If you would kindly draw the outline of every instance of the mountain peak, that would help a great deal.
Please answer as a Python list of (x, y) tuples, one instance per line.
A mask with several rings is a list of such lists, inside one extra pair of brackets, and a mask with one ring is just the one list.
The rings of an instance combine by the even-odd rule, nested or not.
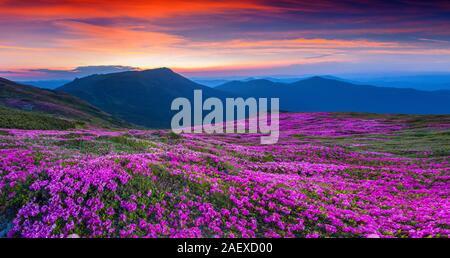
[(328, 78), (325, 76), (313, 76), (308, 78), (307, 78), (291, 83), (291, 85), (299, 86), (310, 85), (320, 86), (327, 85), (341, 85), (352, 86), (353, 84), (346, 82), (333, 78)]
[(175, 74), (175, 72), (169, 68), (167, 67), (159, 67), (161, 68), (148, 69), (140, 71), (137, 72), (148, 73), (160, 73)]
[(173, 114), (171, 108), (171, 104), (174, 99), (178, 97), (193, 98), (194, 89), (202, 89), (204, 96), (225, 96), (228, 94), (221, 92), (217, 92), (213, 89), (200, 85), (165, 67), (162, 68), (151, 69), (140, 71), (132, 71), (96, 76), (91, 78), (87, 77), (71, 82), (60, 87), (58, 90), (63, 91), (75, 95), (117, 117), (132, 123), (153, 128), (166, 128), (170, 127), (170, 121)]
[(267, 79), (256, 79), (249, 81), (251, 82), (262, 83), (269, 84), (273, 84), (273, 82)]
[(307, 78), (301, 81), (335, 81), (335, 80), (321, 76), (313, 76), (308, 78)]

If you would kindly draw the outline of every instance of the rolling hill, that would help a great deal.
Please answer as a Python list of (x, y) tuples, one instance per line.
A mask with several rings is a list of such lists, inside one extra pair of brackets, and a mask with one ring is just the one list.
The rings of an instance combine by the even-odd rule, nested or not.
[[(1, 111), (5, 124), (0, 124), (0, 127), (5, 127), (12, 121), (17, 120), (14, 124), (17, 128), (34, 129), (47, 128), (47, 125), (38, 125), (44, 123), (49, 123), (52, 119), (60, 121), (64, 128), (71, 126), (66, 123), (90, 124), (105, 127), (119, 127), (129, 125), (126, 123), (117, 119), (86, 102), (80, 99), (66, 93), (42, 89), (31, 86), (16, 83), (0, 77), (0, 103)], [(24, 122), (21, 127), (21, 125), (16, 118), (22, 117)], [(31, 120), (36, 117), (36, 123), (32, 123), (24, 120)], [(37, 125), (37, 128), (30, 128), (29, 124)]]
[(276, 97), (280, 98), (280, 109), (299, 112), (300, 111), (314, 112), (319, 111), (342, 112), (360, 112), (383, 113), (416, 114), (450, 114), (450, 91), (421, 91), (413, 89), (407, 89), (379, 87), (364, 85), (356, 85), (351, 83), (320, 77), (312, 77), (292, 83), (280, 83), (262, 79), (249, 81), (234, 81), (223, 84), (215, 88), (215, 89), (227, 92), (237, 95), (257, 97)]

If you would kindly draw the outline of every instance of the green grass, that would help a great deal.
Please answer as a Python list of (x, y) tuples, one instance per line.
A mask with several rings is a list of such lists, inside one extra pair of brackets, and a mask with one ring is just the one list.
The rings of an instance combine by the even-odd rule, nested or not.
[(368, 142), (366, 146), (362, 146), (356, 147), (362, 150), (384, 152), (392, 153), (403, 156), (414, 157), (445, 157), (450, 155), (450, 131), (425, 131), (413, 129), (414, 130), (405, 130), (390, 136), (385, 137), (389, 140), (381, 141), (374, 141)]
[[(400, 133), (388, 136), (383, 136), (384, 140), (380, 140), (360, 139), (361, 136), (354, 137), (356, 136), (329, 138), (310, 137), (310, 139), (318, 140), (318, 143), (327, 146), (332, 146), (337, 145), (354, 151), (367, 152), (376, 152), (389, 153), (401, 156), (410, 157), (446, 157), (450, 156), (450, 137), (445, 134), (437, 132), (432, 132), (417, 134), (409, 132), (400, 132)], [(364, 138), (378, 138), (377, 135), (368, 135)], [(306, 139), (303, 135), (301, 138)], [(354, 144), (362, 144), (358, 145), (354, 146)]]
[(146, 140), (143, 140), (132, 137), (133, 136), (121, 135), (123, 136), (107, 137), (103, 137), (102, 139), (106, 141), (111, 142), (113, 147), (115, 151), (119, 152), (123, 152), (134, 153), (144, 152), (150, 147), (154, 147), (155, 145), (150, 142)]
[(73, 121), (57, 118), (52, 116), (34, 112), (23, 111), (0, 107), (0, 128), (30, 129), (41, 130), (64, 130), (79, 127), (83, 125), (84, 123), (77, 121)]
[[(146, 152), (150, 148), (156, 146), (149, 141), (136, 138), (130, 136), (124, 135), (122, 136), (116, 136), (112, 137), (108, 136), (102, 136), (97, 138), (93, 140), (85, 140), (77, 138), (69, 138), (66, 140), (60, 141), (56, 141), (52, 144), (68, 149), (76, 150), (81, 153), (88, 154), (105, 155), (111, 153), (139, 153)], [(76, 137), (76, 135), (71, 135), (72, 137)]]
[(70, 139), (68, 140), (62, 141), (58, 141), (54, 142), (55, 145), (68, 149), (76, 150), (84, 154), (91, 154), (104, 155), (109, 154), (112, 150), (109, 144), (105, 142), (93, 141), (84, 140), (80, 139)]

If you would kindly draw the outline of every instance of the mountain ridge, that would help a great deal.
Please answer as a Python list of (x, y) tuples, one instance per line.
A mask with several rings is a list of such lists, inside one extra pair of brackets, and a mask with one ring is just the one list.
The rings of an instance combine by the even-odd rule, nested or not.
[(276, 97), (280, 98), (280, 108), (284, 110), (295, 112), (327, 111), (336, 112), (362, 112), (385, 113), (424, 114), (450, 114), (450, 105), (445, 103), (450, 103), (450, 91), (443, 90), (435, 91), (423, 91), (415, 89), (387, 87), (383, 87), (368, 85), (358, 85), (338, 80), (335, 80), (318, 76), (314, 76), (291, 83), (251, 81), (230, 82), (214, 87), (216, 89), (234, 94), (257, 97)]

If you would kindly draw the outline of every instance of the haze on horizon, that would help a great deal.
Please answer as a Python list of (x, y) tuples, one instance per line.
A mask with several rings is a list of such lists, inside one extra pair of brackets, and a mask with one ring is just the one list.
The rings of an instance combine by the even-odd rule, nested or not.
[(83, 74), (161, 67), (169, 67), (187, 76), (242, 76), (282, 74), (297, 75), (310, 74), (421, 72), (450, 72), (450, 1), (339, 1), (319, 0), (312, 3), (308, 1), (269, 1), (251, 0), (209, 1), (205, 0), (183, 1), (146, 1), (140, 0), (116, 1), (63, 0), (27, 1), (0, 0), (0, 76), (15, 79), (67, 79)]

